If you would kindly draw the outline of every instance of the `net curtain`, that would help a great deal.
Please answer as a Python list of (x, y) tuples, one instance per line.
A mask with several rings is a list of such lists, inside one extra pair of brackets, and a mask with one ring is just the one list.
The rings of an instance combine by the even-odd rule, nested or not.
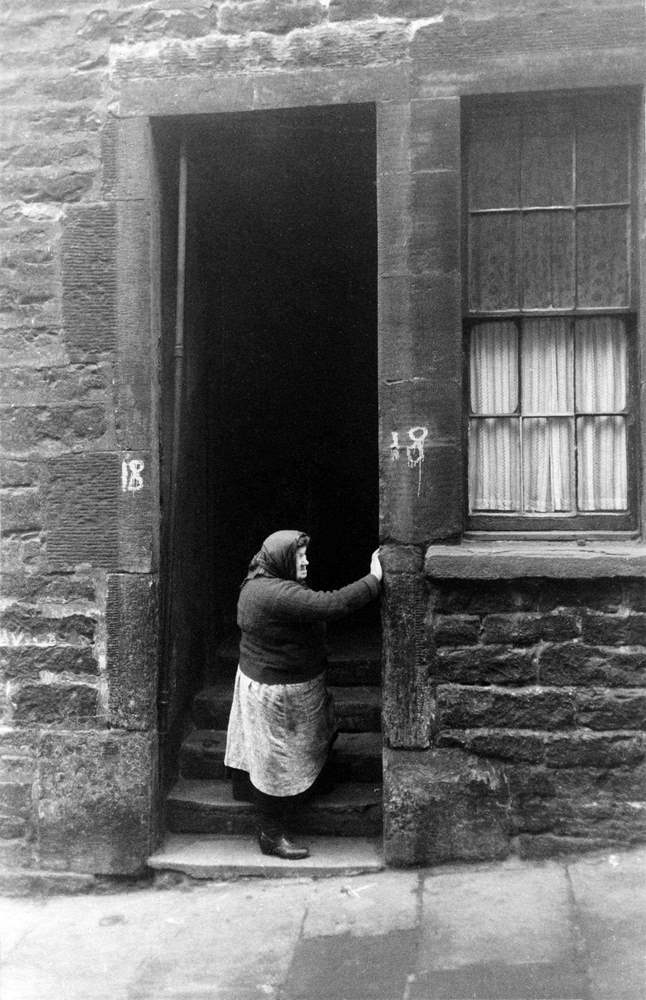
[(470, 427), (470, 494), (472, 511), (520, 511), (540, 513), (603, 510), (621, 510), (627, 507), (626, 438), (625, 417), (617, 412), (626, 406), (626, 335), (621, 317), (596, 317), (573, 320), (566, 318), (525, 319), (521, 328), (512, 321), (486, 322), (472, 329), (470, 357), (471, 418)]

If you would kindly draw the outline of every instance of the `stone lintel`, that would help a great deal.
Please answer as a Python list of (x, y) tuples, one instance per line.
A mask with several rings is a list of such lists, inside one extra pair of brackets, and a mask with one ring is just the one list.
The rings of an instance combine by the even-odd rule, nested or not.
[(407, 98), (409, 89), (409, 71), (407, 66), (400, 64), (381, 67), (327, 68), (253, 74), (249, 73), (208, 75), (204, 74), (178, 76), (170, 78), (131, 79), (121, 82), (119, 89), (119, 116), (201, 114), (291, 107), (401, 100)]

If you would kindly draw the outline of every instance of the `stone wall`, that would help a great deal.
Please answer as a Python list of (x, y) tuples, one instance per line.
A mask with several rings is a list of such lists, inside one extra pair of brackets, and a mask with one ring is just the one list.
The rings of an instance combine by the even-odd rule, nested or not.
[[(157, 666), (159, 281), (158, 192), (149, 129), (149, 117), (361, 101), (377, 104), (382, 466), (382, 538), (393, 543), (401, 567), (419, 559), (408, 546), (459, 535), (462, 529), (459, 199), (459, 99), (463, 94), (543, 88), (641, 85), (644, 77), (644, 5), (630, 0), (298, 0), (143, 0), (70, 1), (55, 7), (37, 0), (5, 0), (2, 13), (2, 105), (1, 281), (2, 539), (0, 864), (14, 868), (86, 872), (135, 872), (145, 860), (157, 820), (155, 671)], [(561, 643), (575, 671), (580, 648), (601, 646), (596, 630), (602, 625), (619, 649), (626, 615), (610, 595), (603, 607), (558, 598), (568, 611), (549, 616), (550, 638), (544, 649), (531, 631), (542, 608), (525, 598), (520, 619), (511, 596), (491, 611), (438, 587), (431, 607), (435, 646), (427, 638), (425, 585), (420, 567), (394, 576), (386, 609), (386, 706), (406, 706), (387, 723), (394, 770), (400, 767), (423, 811), (412, 819), (393, 789), (390, 803), (422, 839), (418, 853), (393, 848), (393, 858), (426, 857), (422, 789), (432, 773), (427, 754), (442, 754), (447, 784), (486, 793), (492, 854), (506, 850), (510, 835), (538, 837), (542, 804), (552, 817), (549, 834), (587, 836), (580, 808), (567, 821), (561, 807), (571, 775), (594, 785), (598, 749), (625, 760), (610, 772), (622, 779), (637, 765), (636, 694), (625, 693), (628, 662), (619, 653), (576, 698), (554, 683), (540, 696), (531, 689), (531, 670), (549, 671), (549, 643)], [(423, 482), (391, 458), (391, 434), (420, 424), (430, 428)], [(544, 737), (524, 738), (518, 708), (549, 714)], [(509, 742), (495, 743), (491, 721), (508, 712)], [(467, 799), (456, 797), (456, 817), (472, 814)], [(503, 766), (503, 744), (524, 760)], [(607, 817), (604, 836), (613, 836), (614, 813)], [(627, 784), (621, 802), (633, 801)]]
[[(406, 864), (464, 858), (503, 857), (514, 851), (526, 857), (636, 842), (646, 837), (646, 612), (646, 590), (643, 579), (626, 578), (568, 579), (442, 579), (408, 575), (407, 586), (417, 580), (420, 621), (417, 688), (425, 693), (402, 727), (396, 700), (386, 706), (387, 745), (386, 840), (392, 863)], [(401, 568), (391, 576), (389, 601), (404, 586)]]

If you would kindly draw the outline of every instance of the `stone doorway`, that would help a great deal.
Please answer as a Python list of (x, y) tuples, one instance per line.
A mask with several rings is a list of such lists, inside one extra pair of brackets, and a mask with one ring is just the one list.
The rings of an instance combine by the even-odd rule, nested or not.
[[(184, 359), (172, 566), (168, 562), (169, 523), (163, 529), (162, 568), (170, 619), (164, 629), (162, 700), (167, 702), (167, 774), (171, 775), (183, 727), (183, 713), (198, 689), (218, 676), (218, 649), (234, 627), (238, 586), (250, 557), (266, 535), (280, 527), (295, 526), (311, 533), (312, 585), (328, 590), (366, 573), (371, 549), (378, 544), (378, 497), (376, 125), (374, 104), (357, 104), (164, 119), (154, 125), (161, 194), (162, 298), (162, 398), (161, 447), (162, 517), (170, 509), (177, 223), (178, 151), (183, 140), (187, 159), (186, 268), (184, 328)], [(368, 618), (360, 624), (377, 627), (377, 620)]]

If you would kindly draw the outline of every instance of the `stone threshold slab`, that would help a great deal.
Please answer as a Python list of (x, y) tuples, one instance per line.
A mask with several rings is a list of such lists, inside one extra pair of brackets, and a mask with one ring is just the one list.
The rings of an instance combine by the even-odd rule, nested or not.
[(168, 834), (161, 848), (148, 859), (147, 866), (157, 871), (176, 871), (197, 879), (217, 879), (254, 876), (267, 877), (308, 877), (359, 874), (379, 871), (385, 869), (380, 838), (351, 838), (315, 836), (303, 838), (310, 850), (310, 857), (299, 861), (290, 861), (262, 854), (254, 836)]

